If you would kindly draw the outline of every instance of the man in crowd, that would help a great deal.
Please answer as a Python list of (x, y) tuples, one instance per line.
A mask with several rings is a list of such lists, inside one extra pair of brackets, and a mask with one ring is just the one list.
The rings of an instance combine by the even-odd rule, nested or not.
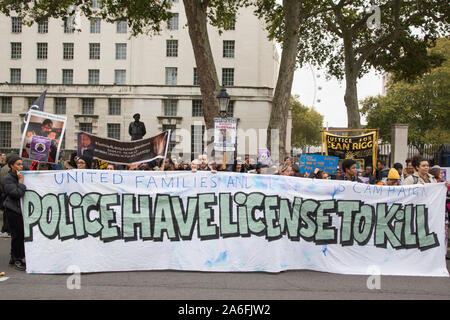
[(342, 163), (342, 167), (343, 175), (337, 180), (343, 180), (363, 183), (363, 181), (357, 177), (357, 170), (356, 161), (352, 159), (345, 159)]
[(381, 181), (382, 179), (387, 177), (389, 172), (390, 168), (386, 167), (385, 162), (381, 160), (378, 160), (377, 163), (377, 168), (376, 177), (377, 181)]

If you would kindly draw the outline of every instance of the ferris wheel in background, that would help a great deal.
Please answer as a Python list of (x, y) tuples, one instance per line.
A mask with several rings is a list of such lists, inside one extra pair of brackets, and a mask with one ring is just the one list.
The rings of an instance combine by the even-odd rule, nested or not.
[(322, 86), (318, 85), (318, 83), (317, 79), (320, 79), (322, 75), (318, 74), (316, 76), (316, 74), (313, 67), (310, 63), (308, 63), (309, 69), (310, 69), (313, 81), (313, 90), (314, 90), (313, 94), (312, 107), (315, 107), (316, 103), (320, 103), (321, 101), (320, 97), (318, 97), (318, 92), (322, 90)]

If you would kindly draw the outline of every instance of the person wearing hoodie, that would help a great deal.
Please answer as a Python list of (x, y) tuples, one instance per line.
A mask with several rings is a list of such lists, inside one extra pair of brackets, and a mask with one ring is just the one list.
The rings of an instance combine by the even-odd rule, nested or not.
[(387, 178), (383, 179), (383, 180), (378, 182), (377, 185), (397, 186), (400, 185), (400, 176), (398, 170), (394, 168), (391, 168), (389, 171)]
[(76, 169), (77, 167), (77, 163), (76, 163), (78, 159), (77, 154), (77, 152), (72, 152), (69, 160), (64, 161), (63, 168), (68, 170), (72, 169)]
[(24, 236), (24, 231), (23, 218), (21, 209), (20, 200), (24, 195), (27, 187), (23, 184), (23, 174), (19, 171), (23, 171), (23, 164), (22, 159), (18, 156), (13, 156), (9, 158), (8, 165), (12, 170), (1, 180), (5, 198), (4, 203), (5, 214), (6, 212), (9, 227), (11, 234), (11, 256), (9, 264), (14, 266), (17, 269), (23, 271), (26, 269), (25, 259)]

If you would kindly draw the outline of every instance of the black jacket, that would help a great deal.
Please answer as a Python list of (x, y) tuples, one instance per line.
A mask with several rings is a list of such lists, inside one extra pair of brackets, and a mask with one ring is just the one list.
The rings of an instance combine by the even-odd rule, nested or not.
[(4, 202), (4, 206), (5, 210), (12, 211), (18, 214), (22, 214), (21, 209), (20, 203), (20, 199), (23, 197), (26, 190), (26, 186), (24, 184), (18, 183), (18, 178), (17, 174), (11, 171), (3, 177), (2, 181), (2, 185), (5, 198)]

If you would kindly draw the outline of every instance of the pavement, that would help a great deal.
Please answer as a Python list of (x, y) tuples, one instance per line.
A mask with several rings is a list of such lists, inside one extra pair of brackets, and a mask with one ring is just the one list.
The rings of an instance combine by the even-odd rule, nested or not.
[[(450, 278), (437, 277), (380, 276), (380, 289), (368, 289), (368, 276), (334, 274), (330, 273), (302, 270), (277, 273), (251, 272), (215, 272), (152, 271), (132, 272), (111, 272), (82, 274), (77, 282), (68, 274), (60, 275), (28, 274), (8, 266), (10, 245), (10, 238), (2, 237), (0, 241), (0, 272), (5, 272), (5, 276), (0, 276), (0, 299), (5, 300), (15, 299), (20, 300), (127, 300), (131, 299), (168, 300), (305, 300), (313, 299), (338, 300), (395, 300), (399, 299), (414, 300), (450, 300)], [(450, 269), (450, 260), (446, 260), (448, 269)], [(79, 282), (79, 289), (72, 287)]]
[[(277, 273), (251, 272), (214, 272), (156, 271), (124, 272), (110, 272), (81, 274), (78, 288), (69, 289), (76, 283), (69, 275), (54, 275), (32, 274), (16, 270), (8, 265), (10, 246), (10, 238), (0, 233), (0, 300), (147, 300), (290, 300), (400, 300), (450, 300), (450, 278), (430, 277), (380, 276), (380, 289), (368, 289), (368, 276), (336, 274), (304, 270), (288, 271)], [(446, 260), (448, 270), (450, 270), (450, 260)], [(0, 227), (3, 219), (0, 214)]]

